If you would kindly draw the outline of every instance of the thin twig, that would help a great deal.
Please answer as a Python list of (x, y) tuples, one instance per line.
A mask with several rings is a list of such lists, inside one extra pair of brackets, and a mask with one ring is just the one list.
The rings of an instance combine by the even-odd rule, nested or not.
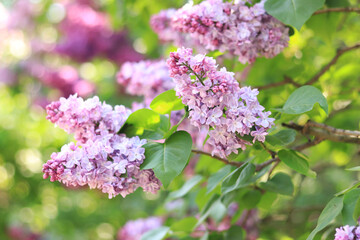
[(226, 159), (221, 158), (221, 157), (214, 155), (213, 157), (212, 154), (209, 153), (204, 151), (193, 149), (192, 152), (198, 154), (206, 155), (218, 160), (226, 164), (227, 164), (239, 167), (244, 164), (242, 163), (244, 162), (235, 162), (229, 161)]
[(271, 168), (268, 173), (268, 180), (269, 180), (271, 175), (274, 170), (278, 165), (280, 163), (280, 159), (277, 159), (274, 164)]
[(318, 139), (334, 141), (335, 142), (340, 142), (360, 144), (360, 131), (353, 131), (349, 130), (339, 129), (320, 123), (309, 121), (309, 122), (302, 126), (294, 123), (288, 123), (290, 124), (283, 123), (282, 125), (285, 127), (289, 128), (294, 129), (303, 133), (304, 134), (306, 134), (314, 136)]
[(347, 52), (355, 49), (360, 48), (360, 43), (358, 43), (352, 46), (339, 49), (338, 49), (336, 54), (330, 62), (326, 65), (315, 75), (307, 82), (303, 85), (310, 85), (316, 82), (324, 73), (330, 69), (330, 67), (336, 63), (340, 56)]
[(317, 11), (312, 15), (324, 14), (322, 13), (337, 12), (353, 12), (360, 13), (360, 8), (348, 7), (344, 7), (346, 8), (334, 8), (322, 9)]
[(279, 82), (273, 83), (267, 85), (255, 87), (253, 88), (257, 88), (259, 90), (263, 90), (276, 87), (288, 84), (291, 84), (295, 86), (295, 87), (299, 87), (302, 85), (298, 83), (297, 83), (291, 78), (287, 76), (284, 76), (284, 80)]

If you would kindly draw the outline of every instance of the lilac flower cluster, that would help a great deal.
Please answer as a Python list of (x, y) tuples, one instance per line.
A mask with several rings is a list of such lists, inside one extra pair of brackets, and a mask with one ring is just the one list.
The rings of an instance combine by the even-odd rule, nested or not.
[(120, 194), (124, 197), (128, 194), (133, 192), (139, 187), (143, 188), (145, 191), (155, 193), (160, 187), (161, 183), (155, 176), (152, 170), (140, 170), (140, 166), (143, 162), (145, 157), (144, 155), (145, 149), (141, 146), (146, 143), (146, 140), (142, 140), (138, 137), (127, 138), (124, 134), (117, 134), (131, 112), (123, 106), (115, 106), (114, 109), (109, 105), (100, 102), (98, 96), (85, 100), (72, 94), (68, 99), (63, 98), (47, 106), (47, 119), (67, 132), (75, 134), (75, 139), (78, 143), (70, 143), (62, 147), (60, 152), (51, 154), (51, 158), (43, 167), (44, 179), (50, 177), (50, 181), (59, 181), (69, 186), (80, 186), (89, 185), (90, 188), (97, 188), (109, 194), (109, 198)]
[[(218, 50), (222, 52), (228, 52), (239, 57), (239, 61), (243, 63), (250, 62), (254, 62), (257, 57), (263, 56), (267, 58), (272, 58), (281, 52), (288, 44), (288, 29), (279, 21), (266, 13), (264, 9), (264, 0), (248, 8), (245, 1), (236, 1), (236, 3), (224, 2), (221, 0), (206, 0), (197, 5), (187, 4), (175, 12), (172, 10), (155, 15), (150, 22), (155, 32), (159, 34), (160, 39), (170, 41), (174, 41), (176, 45), (180, 46), (184, 45), (190, 47), (190, 45), (186, 44), (179, 45), (179, 43), (184, 43), (184, 41), (175, 38), (183, 39), (185, 34), (190, 36), (193, 41), (199, 43), (207, 50)], [(171, 16), (171, 21), (166, 18)], [(166, 20), (161, 24), (162, 19)]]
[(162, 226), (163, 222), (163, 219), (159, 217), (151, 217), (143, 219), (139, 219), (132, 221), (128, 221), (118, 233), (117, 239), (120, 240), (141, 240), (142, 235), (148, 231), (155, 229)]
[(178, 96), (182, 97), (182, 102), (189, 107), (189, 117), (193, 125), (197, 127), (206, 126), (209, 130), (209, 136), (208, 143), (214, 147), (212, 154), (217, 154), (223, 157), (227, 156), (233, 152), (237, 153), (239, 148), (244, 149), (251, 143), (241, 138), (250, 134), (253, 138), (253, 142), (257, 141), (264, 142), (267, 131), (273, 124), (274, 118), (269, 118), (270, 112), (264, 112), (264, 107), (260, 105), (257, 99), (258, 90), (247, 87), (240, 88), (238, 83), (234, 78), (232, 73), (223, 68), (218, 71), (216, 61), (212, 58), (199, 54), (192, 57), (192, 49), (181, 48), (176, 52), (170, 53), (170, 57), (167, 61), (170, 71), (170, 76), (173, 77), (176, 84), (175, 89)]
[[(144, 103), (138, 103), (134, 102), (131, 109), (134, 111), (141, 108), (148, 108), (151, 102), (156, 96), (165, 91), (174, 88), (175, 84), (169, 74), (169, 69), (165, 60), (146, 60), (148, 61), (132, 62), (127, 62), (123, 64), (117, 75), (117, 81), (121, 86), (125, 87), (126, 92), (131, 95), (142, 96), (144, 97)], [(207, 130), (203, 129), (199, 132), (196, 128), (191, 125), (188, 120), (184, 120), (178, 130), (184, 130), (190, 133), (194, 142), (197, 147), (201, 148), (207, 135)], [(177, 124), (184, 114), (184, 111), (177, 111), (171, 114), (171, 122), (173, 125)]]
[(23, 64), (24, 70), (30, 75), (34, 77), (40, 81), (40, 82), (49, 87), (58, 89), (61, 93), (62, 96), (67, 97), (72, 94), (76, 93), (83, 97), (88, 96), (94, 92), (95, 88), (94, 84), (80, 78), (75, 68), (71, 66), (63, 66), (58, 69), (52, 69), (37, 62), (32, 61), (28, 61)]
[(133, 62), (127, 62), (123, 64), (120, 70), (117, 75), (117, 82), (124, 87), (127, 93), (131, 95), (144, 96), (144, 101), (147, 106), (149, 106), (152, 100), (159, 94), (174, 87), (174, 83), (169, 75), (169, 69), (166, 64), (166, 61), (162, 60), (145, 60), (147, 61)]
[(336, 229), (335, 238), (334, 240), (360, 240), (360, 227), (346, 225)]
[(121, 64), (126, 61), (138, 61), (143, 57), (133, 49), (127, 37), (126, 32), (115, 32), (111, 30), (109, 22), (105, 14), (97, 11), (87, 4), (75, 3), (70, 3), (65, 6), (66, 10), (66, 18), (61, 22), (60, 27), (63, 37), (62, 41), (54, 48), (56, 52), (70, 57), (80, 62), (88, 61), (97, 56), (101, 56), (109, 59), (118, 64)]

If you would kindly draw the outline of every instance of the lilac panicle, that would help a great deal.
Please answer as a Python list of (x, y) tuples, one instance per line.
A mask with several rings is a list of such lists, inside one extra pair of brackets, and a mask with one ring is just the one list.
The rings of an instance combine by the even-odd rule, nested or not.
[(159, 217), (148, 217), (150, 218), (139, 219), (131, 221), (129, 221), (122, 227), (118, 233), (118, 235), (117, 239), (120, 240), (141, 240), (142, 235), (148, 231), (155, 229), (163, 225), (163, 219)]
[(212, 154), (217, 154), (222, 157), (226, 157), (233, 152), (237, 153), (239, 148), (244, 149), (251, 143), (241, 138), (250, 134), (253, 138), (253, 142), (258, 141), (263, 142), (268, 130), (273, 124), (274, 119), (267, 117), (272, 113), (268, 112), (264, 112), (264, 107), (260, 105), (257, 99), (258, 90), (247, 87), (240, 88), (238, 83), (233, 76), (234, 74), (228, 71), (224, 68), (217, 70), (216, 61), (212, 58), (199, 54), (195, 56), (192, 55), (192, 49), (180, 48), (175, 52), (170, 53), (170, 57), (167, 61), (170, 71), (170, 76), (172, 76), (176, 84), (175, 88), (177, 95), (181, 97), (183, 103), (189, 107), (189, 117), (192, 124), (197, 127), (206, 126), (209, 130), (209, 136), (208, 143), (214, 147)]
[(239, 57), (239, 61), (243, 63), (254, 62), (257, 57), (261, 57), (272, 58), (281, 52), (288, 44), (289, 39), (288, 34), (288, 28), (279, 21), (266, 13), (264, 7), (264, 0), (250, 7), (245, 5), (246, 1), (235, 1), (235, 3), (225, 2), (221, 0), (206, 0), (197, 5), (187, 4), (176, 11), (172, 9), (160, 12), (159, 14), (152, 17), (150, 24), (161, 40), (174, 42), (175, 46), (184, 46), (198, 48), (199, 44), (208, 51), (218, 50), (222, 52), (228, 52)]
[(85, 101), (81, 98), (73, 95), (68, 98), (62, 98), (58, 101), (52, 103), (47, 106), (47, 119), (54, 123), (69, 133), (73, 133), (77, 142), (64, 145), (59, 153), (53, 153), (50, 160), (43, 165), (44, 178), (50, 177), (50, 181), (59, 181), (69, 186), (82, 186), (87, 185), (91, 188), (97, 188), (109, 194), (109, 199), (119, 194), (124, 197), (128, 194), (134, 192), (139, 186), (145, 191), (155, 193), (159, 190), (161, 183), (155, 176), (152, 170), (140, 170), (140, 166), (143, 162), (145, 158), (145, 149), (142, 147), (147, 141), (136, 136), (129, 139), (123, 134), (117, 134), (131, 112), (123, 106), (116, 106), (113, 108), (105, 103), (101, 103), (98, 97), (93, 97)]

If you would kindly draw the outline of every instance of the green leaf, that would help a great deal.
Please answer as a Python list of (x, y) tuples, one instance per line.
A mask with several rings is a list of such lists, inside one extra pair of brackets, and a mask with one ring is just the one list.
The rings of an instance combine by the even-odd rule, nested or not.
[(141, 167), (144, 169), (153, 169), (155, 174), (166, 188), (174, 178), (180, 174), (186, 165), (189, 158), (191, 152), (192, 142), (191, 136), (187, 132), (183, 131), (178, 131), (173, 134), (163, 143), (157, 143), (155, 142), (146, 144), (143, 146), (145, 149), (145, 160)]
[(300, 173), (307, 176), (314, 178), (316, 177), (316, 173), (313, 171), (309, 169), (309, 165), (306, 159), (299, 155), (296, 151), (292, 150), (280, 150), (278, 154), (280, 160), (286, 164), (287, 166)]
[(262, 195), (260, 191), (256, 190), (251, 190), (244, 194), (244, 195), (241, 199), (241, 203), (246, 209), (250, 209), (255, 208), (258, 203), (260, 202)]
[(196, 185), (202, 180), (202, 176), (196, 175), (190, 179), (178, 190), (170, 193), (168, 199), (169, 200), (174, 200), (172, 199), (180, 198), (184, 196)]
[(130, 114), (130, 115), (124, 125), (119, 132), (124, 133), (129, 137), (136, 136), (141, 136), (141, 138), (154, 139), (162, 139), (164, 134), (168, 131), (169, 127), (169, 121), (167, 117), (159, 114), (149, 109), (140, 109)]
[(360, 217), (360, 199), (358, 199), (355, 204), (353, 215), (353, 218), (357, 223)]
[(226, 165), (226, 166), (222, 168), (217, 172), (209, 177), (207, 187), (207, 193), (209, 193), (214, 190), (219, 183), (230, 173), (232, 168), (230, 165)]
[(172, 111), (182, 110), (185, 106), (184, 103), (183, 105), (180, 98), (176, 96), (176, 92), (173, 90), (169, 90), (160, 94), (156, 97), (153, 100), (150, 105), (150, 108), (156, 112), (162, 114), (168, 114)]
[(360, 189), (353, 189), (344, 195), (343, 203), (344, 205), (342, 210), (343, 224), (346, 225), (355, 225), (357, 224), (357, 220), (355, 221), (353, 217), (355, 210), (357, 201), (360, 199)]
[(295, 130), (291, 129), (286, 129), (280, 131), (275, 134), (266, 136), (266, 142), (274, 146), (276, 145), (283, 146), (287, 145), (291, 143), (295, 140), (296, 132)]
[(312, 240), (318, 232), (325, 228), (326, 226), (330, 224), (330, 223), (341, 211), (343, 207), (343, 197), (334, 197), (334, 198), (330, 200), (323, 210), (319, 217), (316, 228), (312, 231), (306, 240)]
[(182, 219), (179, 221), (178, 221), (171, 225), (171, 230), (175, 232), (182, 232), (191, 233), (197, 222), (198, 221), (197, 218), (193, 217), (188, 217), (183, 219)]
[(284, 105), (284, 106), (281, 111), (284, 113), (289, 114), (301, 114), (312, 110), (314, 106), (315, 103), (319, 103), (321, 108), (328, 114), (328, 106), (326, 98), (323, 95), (320, 90), (312, 86), (302, 86), (294, 91), (289, 97)]
[(312, 15), (315, 11), (321, 8), (324, 4), (325, 0), (267, 0), (265, 3), (265, 10), (271, 15), (286, 24), (292, 25), (299, 30), (302, 26)]
[(335, 196), (340, 196), (345, 194), (358, 187), (359, 185), (360, 187), (360, 182), (357, 182), (355, 183), (351, 186), (335, 194)]
[(225, 234), (225, 240), (243, 240), (245, 236), (244, 231), (240, 226), (233, 225), (233, 226), (229, 227), (231, 228), (227, 230)]
[(345, 170), (350, 171), (360, 171), (360, 166), (358, 166), (351, 168)]
[(221, 190), (223, 194), (226, 194), (230, 192), (245, 186), (249, 184), (249, 181), (255, 172), (255, 167), (253, 164), (249, 163), (245, 163), (240, 167), (234, 170), (231, 174), (226, 177), (222, 183)]
[(161, 226), (161, 227), (151, 230), (142, 235), (141, 240), (161, 240), (165, 237), (168, 232), (170, 228), (165, 226)]
[(260, 186), (260, 188), (273, 192), (279, 193), (280, 194), (287, 195), (291, 196), (293, 194), (294, 188), (293, 184), (289, 175), (285, 174), (286, 173), (279, 172), (269, 180), (266, 182), (261, 182), (259, 186)]

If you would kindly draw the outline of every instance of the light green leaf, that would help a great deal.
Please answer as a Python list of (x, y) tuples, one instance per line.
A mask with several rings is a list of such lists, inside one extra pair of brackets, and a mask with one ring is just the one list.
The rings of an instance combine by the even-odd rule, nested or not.
[(225, 194), (245, 186), (249, 184), (249, 181), (255, 172), (255, 167), (253, 164), (249, 163), (245, 163), (240, 167), (235, 170), (229, 175), (226, 177), (222, 183), (221, 188), (222, 193)]
[(307, 176), (314, 178), (316, 177), (316, 173), (313, 171), (309, 169), (309, 165), (306, 159), (304, 158), (300, 155), (295, 152), (297, 151), (291, 150), (280, 150), (278, 154), (280, 160), (286, 164), (287, 166), (300, 173)]
[(207, 187), (207, 193), (209, 193), (214, 190), (219, 183), (230, 173), (232, 168), (230, 165), (226, 165), (226, 166), (222, 168), (217, 172), (209, 177)]
[(162, 114), (167, 114), (173, 111), (181, 110), (185, 107), (184, 103), (183, 105), (180, 98), (176, 96), (176, 92), (173, 90), (169, 90), (160, 94), (156, 97), (153, 100), (150, 105), (150, 108), (156, 112)]
[(265, 9), (268, 13), (284, 23), (296, 27), (299, 31), (302, 26), (312, 15), (315, 11), (321, 8), (324, 4), (325, 0), (267, 0), (265, 3)]
[(171, 225), (171, 230), (175, 232), (182, 232), (191, 233), (197, 222), (198, 221), (197, 218), (193, 217), (186, 217), (188, 218), (184, 218), (179, 221), (178, 221)]
[(293, 194), (294, 188), (293, 184), (289, 175), (285, 174), (286, 173), (279, 172), (269, 180), (266, 182), (262, 182), (259, 184), (260, 188), (262, 188), (269, 191), (274, 192), (285, 195), (289, 195), (290, 196)]
[(289, 97), (281, 111), (284, 113), (289, 114), (301, 114), (312, 110), (315, 103), (319, 103), (321, 108), (328, 114), (328, 106), (326, 98), (323, 95), (320, 90), (312, 86), (302, 86), (294, 91)]
[(360, 166), (358, 166), (351, 168), (345, 170), (350, 171), (360, 171)]
[(170, 228), (165, 226), (161, 226), (161, 227), (151, 230), (142, 235), (141, 240), (161, 240), (165, 237), (168, 232)]
[(196, 185), (202, 180), (202, 176), (198, 175), (196, 175), (190, 179), (178, 190), (170, 193), (168, 197), (168, 200), (172, 200), (178, 198), (180, 198), (184, 196)]
[(191, 152), (192, 142), (191, 136), (187, 132), (183, 131), (178, 131), (173, 134), (163, 143), (155, 143), (157, 142), (149, 143), (144, 145), (145, 151), (145, 160), (141, 167), (144, 169), (153, 169), (155, 174), (166, 188), (174, 178), (180, 174), (186, 165), (188, 161)]
[(343, 196), (339, 197), (335, 197), (328, 202), (328, 203), (323, 210), (319, 217), (316, 228), (312, 231), (306, 240), (312, 240), (319, 231), (320, 231), (330, 224), (330, 223), (341, 211), (343, 207)]
[(357, 219), (355, 222), (353, 215), (354, 215), (357, 201), (360, 199), (360, 189), (353, 189), (344, 195), (343, 203), (344, 205), (342, 210), (343, 224), (346, 225), (356, 225), (357, 223)]

